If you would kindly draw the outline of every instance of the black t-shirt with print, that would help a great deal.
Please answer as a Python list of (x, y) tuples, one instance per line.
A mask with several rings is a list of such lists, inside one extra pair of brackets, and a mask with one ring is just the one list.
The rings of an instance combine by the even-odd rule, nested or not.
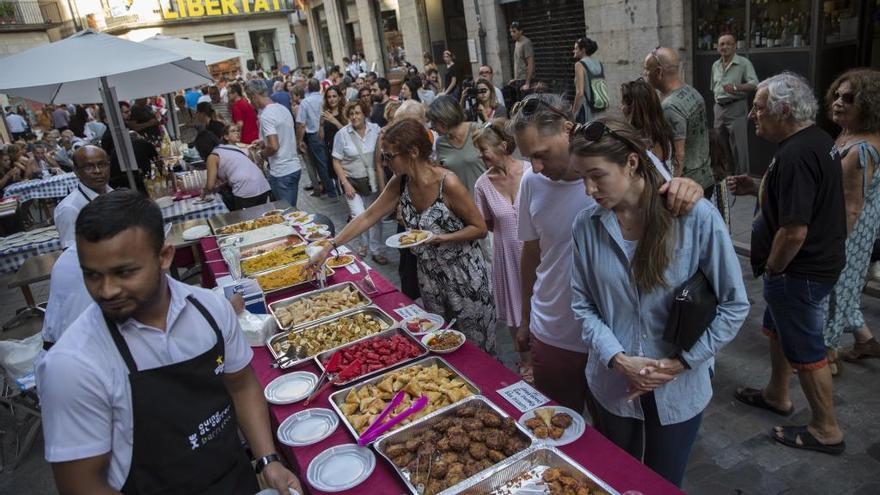
[(759, 194), (760, 209), (753, 223), (751, 242), (751, 262), (755, 276), (760, 276), (769, 257), (774, 237), (780, 227), (791, 225), (808, 225), (807, 236), (799, 252), (785, 269), (784, 273), (822, 283), (835, 283), (845, 264), (846, 223), (840, 158), (830, 152), (834, 141), (825, 131), (814, 125), (800, 131), (781, 142), (764, 177)]

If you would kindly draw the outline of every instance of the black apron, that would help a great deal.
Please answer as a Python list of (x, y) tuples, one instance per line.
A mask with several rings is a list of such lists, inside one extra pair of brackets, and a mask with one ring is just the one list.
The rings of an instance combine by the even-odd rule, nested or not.
[(186, 298), (196, 307), (213, 329), (217, 342), (210, 350), (189, 360), (139, 372), (129, 349), (115, 322), (105, 316), (105, 320), (116, 347), (128, 367), (132, 398), (133, 432), (133, 449), (130, 471), (121, 492), (127, 495), (168, 494), (233, 494), (252, 495), (259, 491), (257, 479), (237, 434), (237, 422), (232, 401), (222, 380), (225, 349), (223, 336), (211, 314), (191, 295)]

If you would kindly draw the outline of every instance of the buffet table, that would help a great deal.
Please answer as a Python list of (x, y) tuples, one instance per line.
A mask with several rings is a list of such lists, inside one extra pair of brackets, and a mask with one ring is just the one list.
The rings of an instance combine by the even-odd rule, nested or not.
[[(647, 495), (681, 493), (677, 488), (647, 468), (599, 434), (596, 430), (589, 427), (577, 441), (559, 448), (565, 453), (622, 494), (630, 489)], [(522, 414), (495, 391), (520, 381), (520, 377), (474, 345), (468, 342), (456, 352), (442, 356), (481, 389), (481, 393), (516, 420)], [(363, 262), (358, 262), (360, 273), (351, 273), (345, 268), (340, 268), (327, 282), (327, 286), (348, 281), (360, 281), (368, 269), (378, 291), (369, 294), (374, 304), (396, 319), (402, 319), (394, 310), (413, 304), (412, 300), (400, 292), (388, 281)], [(313, 445), (295, 448), (279, 445), (280, 450), (311, 494), (326, 493), (310, 488), (305, 475), (310, 462), (319, 454), (330, 447), (357, 442), (341, 422), (339, 427), (327, 438)], [(376, 466), (371, 476), (355, 488), (340, 493), (349, 494), (394, 495), (408, 492), (405, 485), (389, 464), (377, 455)], [(271, 368), (272, 357), (266, 346), (255, 348), (252, 364), (262, 387), (286, 371)], [(213, 262), (205, 263), (205, 271), (209, 273), (208, 280), (214, 280), (217, 273), (228, 272), (219, 252), (215, 238), (203, 238), (199, 245), (204, 260)], [(307, 408), (301, 402), (290, 405), (269, 405), (273, 431), (290, 415)], [(308, 291), (313, 287), (298, 287), (274, 294), (267, 298), (267, 303)], [(310, 404), (310, 408), (315, 407), (331, 409), (329, 396), (338, 389), (331, 387)], [(294, 369), (320, 374), (320, 370), (312, 361)]]

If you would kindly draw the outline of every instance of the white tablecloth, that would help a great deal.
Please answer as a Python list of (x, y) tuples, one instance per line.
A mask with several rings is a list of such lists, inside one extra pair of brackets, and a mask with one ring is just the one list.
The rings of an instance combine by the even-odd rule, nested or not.
[(63, 198), (79, 184), (75, 174), (71, 172), (57, 175), (46, 179), (32, 180), (16, 183), (7, 187), (4, 192), (4, 197), (17, 196), (19, 203), (34, 199), (57, 198)]
[(29, 232), (17, 234), (4, 238), (0, 238), (0, 273), (13, 273), (30, 257), (55, 251), (62, 250), (62, 245), (57, 231), (54, 226), (34, 230)]
[(191, 198), (179, 201), (175, 201), (171, 206), (162, 209), (163, 218), (166, 222), (171, 221), (183, 221), (202, 218), (208, 218), (220, 214), (228, 213), (228, 210), (219, 195), (214, 195), (210, 201), (203, 203), (199, 203), (199, 197)]

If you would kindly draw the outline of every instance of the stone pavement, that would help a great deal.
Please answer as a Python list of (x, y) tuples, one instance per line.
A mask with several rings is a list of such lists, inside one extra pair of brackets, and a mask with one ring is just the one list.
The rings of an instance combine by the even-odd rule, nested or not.
[[(840, 494), (871, 495), (880, 493), (880, 426), (876, 421), (880, 407), (880, 389), (874, 381), (880, 372), (880, 360), (844, 365), (843, 374), (835, 380), (835, 402), (841, 423), (846, 433), (847, 452), (839, 457), (789, 449), (770, 440), (768, 435), (772, 426), (779, 424), (804, 424), (809, 421), (809, 410), (795, 376), (790, 383), (796, 412), (791, 418), (783, 418), (744, 406), (733, 398), (733, 390), (740, 385), (761, 387), (769, 375), (769, 361), (766, 340), (760, 332), (760, 322), (764, 307), (760, 282), (751, 277), (748, 259), (740, 257), (752, 307), (749, 317), (736, 339), (722, 351), (717, 360), (714, 380), (715, 394), (705, 413), (700, 433), (692, 454), (684, 485), (688, 493), (704, 495), (777, 494)], [(56, 494), (50, 470), (43, 458), (42, 437), (39, 437), (29, 455), (14, 472), (0, 472), (0, 494)], [(346, 223), (347, 209), (344, 200), (315, 199), (303, 191), (300, 197), (300, 209), (328, 214), (339, 229)], [(731, 232), (735, 241), (748, 244), (754, 201), (750, 198), (738, 198), (733, 208)], [(19, 291), (5, 289), (7, 276), (0, 279), (0, 320), (4, 321), (24, 302)], [(506, 331), (500, 324), (497, 329), (502, 361), (513, 369), (517, 359)], [(868, 325), (880, 330), (880, 299), (864, 297), (863, 306)], [(4, 334), (0, 338), (20, 338), (40, 329), (40, 321), (32, 320)], [(388, 252), (392, 262), (385, 267), (371, 264), (391, 281), (397, 284), (396, 253)], [(49, 285), (45, 283), (34, 287), (35, 298), (45, 300)], [(8, 411), (0, 409), (0, 430), (8, 429), (10, 420)], [(7, 434), (0, 443), (7, 453), (11, 445)], [(385, 235), (393, 233), (394, 225), (386, 224)], [(845, 337), (847, 346), (852, 339)]]

